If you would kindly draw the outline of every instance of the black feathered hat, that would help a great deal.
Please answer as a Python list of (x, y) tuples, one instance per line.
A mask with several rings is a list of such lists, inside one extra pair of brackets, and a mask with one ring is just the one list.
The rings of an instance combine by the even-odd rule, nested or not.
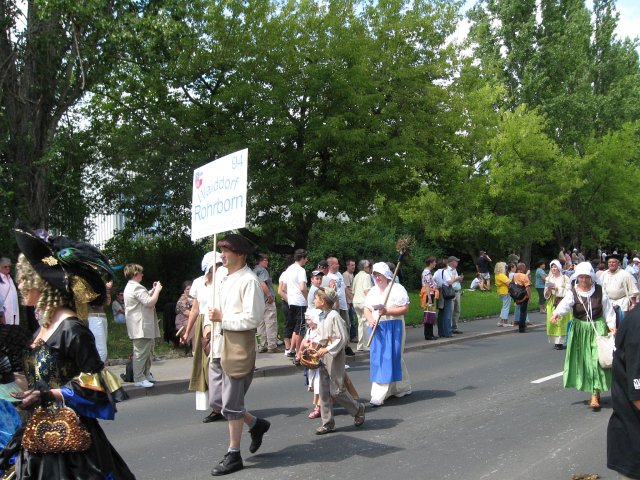
[[(42, 231), (35, 232), (17, 221), (14, 230), (18, 247), (38, 274), (44, 280), (56, 288), (73, 296), (76, 302), (98, 305), (104, 304), (106, 297), (105, 279), (112, 279), (114, 274), (105, 255), (95, 247), (85, 242), (76, 242), (62, 236), (53, 237)], [(85, 282), (94, 292), (83, 292), (81, 287)]]

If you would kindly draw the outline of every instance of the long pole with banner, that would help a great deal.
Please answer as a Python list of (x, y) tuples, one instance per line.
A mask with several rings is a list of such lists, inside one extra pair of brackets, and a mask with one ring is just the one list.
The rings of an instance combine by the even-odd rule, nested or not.
[[(247, 186), (248, 149), (243, 149), (220, 158), (194, 170), (193, 180), (191, 238), (194, 241), (213, 235), (214, 239), (214, 254), (217, 246), (217, 233), (246, 227)], [(215, 279), (217, 265), (214, 257), (214, 264), (212, 274), (212, 307), (214, 307), (216, 294)]]

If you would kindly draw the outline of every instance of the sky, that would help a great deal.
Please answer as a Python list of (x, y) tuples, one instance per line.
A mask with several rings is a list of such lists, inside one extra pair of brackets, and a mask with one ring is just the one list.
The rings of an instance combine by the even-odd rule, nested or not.
[[(640, 37), (640, 0), (617, 0), (616, 4), (616, 8), (619, 13), (619, 19), (616, 31), (617, 36), (621, 39), (627, 37), (632, 38)], [(464, 19), (460, 23), (456, 32), (452, 37), (456, 41), (463, 39), (468, 32), (469, 26), (468, 20)], [(469, 0), (463, 8), (463, 12), (475, 4), (475, 0)], [(592, 10), (592, 1), (586, 0), (586, 6)], [(637, 50), (640, 54), (640, 45)]]
[(640, 36), (640, 2), (637, 0), (618, 0), (617, 5), (617, 9), (620, 14), (618, 26), (616, 32), (620, 38), (628, 37), (632, 38)]

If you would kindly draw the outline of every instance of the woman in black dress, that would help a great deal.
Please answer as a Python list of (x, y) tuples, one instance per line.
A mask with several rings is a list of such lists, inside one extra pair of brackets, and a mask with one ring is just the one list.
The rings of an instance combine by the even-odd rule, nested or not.
[(16, 281), (25, 306), (34, 306), (40, 327), (34, 335), (25, 355), (24, 376), (16, 375), (15, 380), (25, 391), (15, 396), (20, 402), (17, 407), (29, 414), (39, 405), (64, 404), (74, 410), (91, 436), (91, 444), (86, 451), (70, 453), (32, 453), (21, 446), (21, 430), (16, 433), (14, 458), (17, 479), (135, 479), (134, 475), (109, 442), (99, 424), (98, 419), (114, 419), (115, 403), (122, 391), (115, 377), (106, 370), (98, 354), (93, 336), (86, 323), (88, 305), (103, 305), (105, 297), (105, 278), (113, 274), (105, 256), (93, 246), (61, 237), (50, 237), (38, 234), (22, 226), (17, 226), (15, 230), (17, 243), (22, 253), (18, 260)]

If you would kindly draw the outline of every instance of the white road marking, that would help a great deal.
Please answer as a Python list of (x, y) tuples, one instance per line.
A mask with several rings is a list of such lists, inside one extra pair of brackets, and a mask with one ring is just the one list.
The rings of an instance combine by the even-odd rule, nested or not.
[(538, 379), (531, 382), (533, 384), (537, 384), (542, 383), (546, 381), (551, 380), (555, 378), (559, 377), (563, 375), (563, 373), (562, 371), (557, 373)]

